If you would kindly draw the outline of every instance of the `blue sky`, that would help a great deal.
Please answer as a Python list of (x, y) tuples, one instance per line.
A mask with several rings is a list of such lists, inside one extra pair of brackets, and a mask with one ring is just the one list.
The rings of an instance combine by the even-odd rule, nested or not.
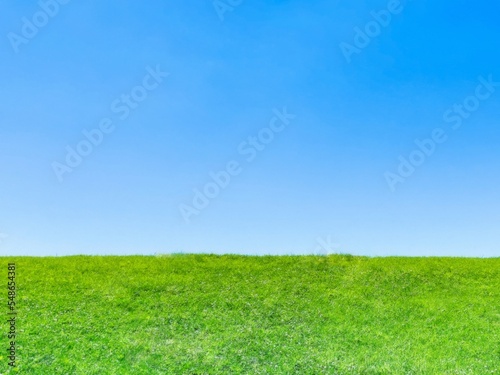
[[(0, 255), (131, 254), (194, 252), (262, 254), (303, 254), (333, 252), (370, 255), (417, 255), (500, 256), (499, 144), (500, 140), (500, 31), (498, 2), (432, 1), (271, 1), (215, 2), (209, 1), (93, 1), (3, 2), (0, 14)], [(73, 169), (66, 162), (67, 152), (87, 140), (82, 132), (101, 131), (102, 137)], [(215, 190), (211, 174), (226, 170), (229, 162), (237, 162), (238, 172)], [(206, 207), (195, 207), (193, 200), (207, 188), (212, 197)], [(128, 114), (116, 110), (133, 94)], [(426, 155), (414, 142), (430, 140)], [(346, 57), (341, 46), (349, 45), (357, 51)], [(109, 121), (108, 134), (98, 129), (101, 121)], [(286, 125), (275, 113), (289, 113)], [(439, 142), (431, 138), (435, 131), (443, 131)], [(271, 122), (283, 130), (269, 132)], [(250, 146), (249, 137), (257, 137), (257, 146)], [(400, 173), (402, 162), (411, 173)], [(250, 147), (255, 157), (249, 162)]]

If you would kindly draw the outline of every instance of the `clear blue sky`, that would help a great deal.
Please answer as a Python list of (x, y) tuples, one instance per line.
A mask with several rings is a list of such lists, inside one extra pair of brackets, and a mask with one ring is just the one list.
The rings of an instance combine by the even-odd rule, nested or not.
[[(318, 244), (330, 241), (339, 245), (333, 251), (371, 255), (421, 255), (500, 256), (500, 171), (500, 86), (484, 81), (500, 82), (500, 5), (495, 1), (470, 2), (414, 0), (390, 5), (388, 1), (244, 1), (235, 7), (207, 1), (72, 1), (65, 4), (49, 4), (45, 12), (37, 2), (5, 1), (0, 7), (0, 255), (131, 254), (190, 252), (281, 254), (322, 252)], [(68, 146), (74, 150), (85, 138), (82, 131), (91, 131), (107, 120), (110, 131), (70, 173), (66, 164)], [(201, 209), (194, 208), (195, 189), (213, 188), (211, 173), (224, 170), (231, 161), (238, 163), (238, 174)], [(442, 131), (440, 142), (428, 145), (429, 155), (420, 154), (414, 140), (431, 138), (435, 131)], [(417, 165), (411, 174), (399, 165), (412, 154)], [(123, 107), (132, 90), (144, 101), (130, 103), (130, 115)], [(293, 118), (285, 125), (274, 113), (285, 109)], [(270, 142), (252, 146), (247, 139), (260, 134)], [(184, 220), (181, 210), (188, 207), (199, 212)], [(389, 9), (397, 10), (389, 18), (372, 14)], [(154, 80), (151, 70), (170, 73)], [(270, 120), (283, 131), (269, 133)], [(356, 50), (346, 57), (346, 44)], [(367, 29), (372, 36), (358, 36)]]

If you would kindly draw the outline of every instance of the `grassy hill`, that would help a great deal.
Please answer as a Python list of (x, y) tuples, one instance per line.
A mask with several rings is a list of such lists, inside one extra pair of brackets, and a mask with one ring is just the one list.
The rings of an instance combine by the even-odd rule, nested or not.
[[(345, 256), (244, 257), (240, 256), (180, 255), (160, 257), (113, 257), (1, 258), (7, 281), (7, 263), (13, 261), (17, 264), (18, 306), (17, 339), (19, 362), (17, 372), (8, 369), (5, 349), (0, 355), (0, 373), (41, 374), (315, 374), (500, 374), (500, 259), (416, 258), (369, 258)], [(1, 334), (1, 347), (7, 349), (7, 335)], [(6, 317), (7, 290), (2, 297)]]

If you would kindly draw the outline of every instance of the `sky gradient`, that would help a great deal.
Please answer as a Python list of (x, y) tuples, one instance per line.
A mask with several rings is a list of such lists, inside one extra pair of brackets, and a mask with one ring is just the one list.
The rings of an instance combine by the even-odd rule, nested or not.
[(241, 1), (178, 1), (115, 1), (5, 2), (0, 6), (0, 255), (137, 254), (196, 252), (259, 254), (304, 254), (338, 252), (376, 256), (401, 255), (500, 256), (500, 201), (498, 192), (500, 164), (500, 31), (498, 2), (432, 1)]

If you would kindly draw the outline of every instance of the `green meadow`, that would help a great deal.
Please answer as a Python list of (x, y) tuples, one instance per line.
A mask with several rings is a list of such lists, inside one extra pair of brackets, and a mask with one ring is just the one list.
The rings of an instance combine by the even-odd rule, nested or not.
[(172, 256), (85, 256), (34, 258), (30, 257), (2, 258), (4, 280), (7, 285), (7, 263), (16, 262), (17, 305), (16, 338), (17, 368), (8, 367), (7, 287), (2, 295), (3, 332), (1, 336), (0, 374), (96, 374), (288, 374), (500, 374), (500, 259), (432, 258), (370, 258), (339, 255), (323, 256), (251, 256), (176, 255)]

